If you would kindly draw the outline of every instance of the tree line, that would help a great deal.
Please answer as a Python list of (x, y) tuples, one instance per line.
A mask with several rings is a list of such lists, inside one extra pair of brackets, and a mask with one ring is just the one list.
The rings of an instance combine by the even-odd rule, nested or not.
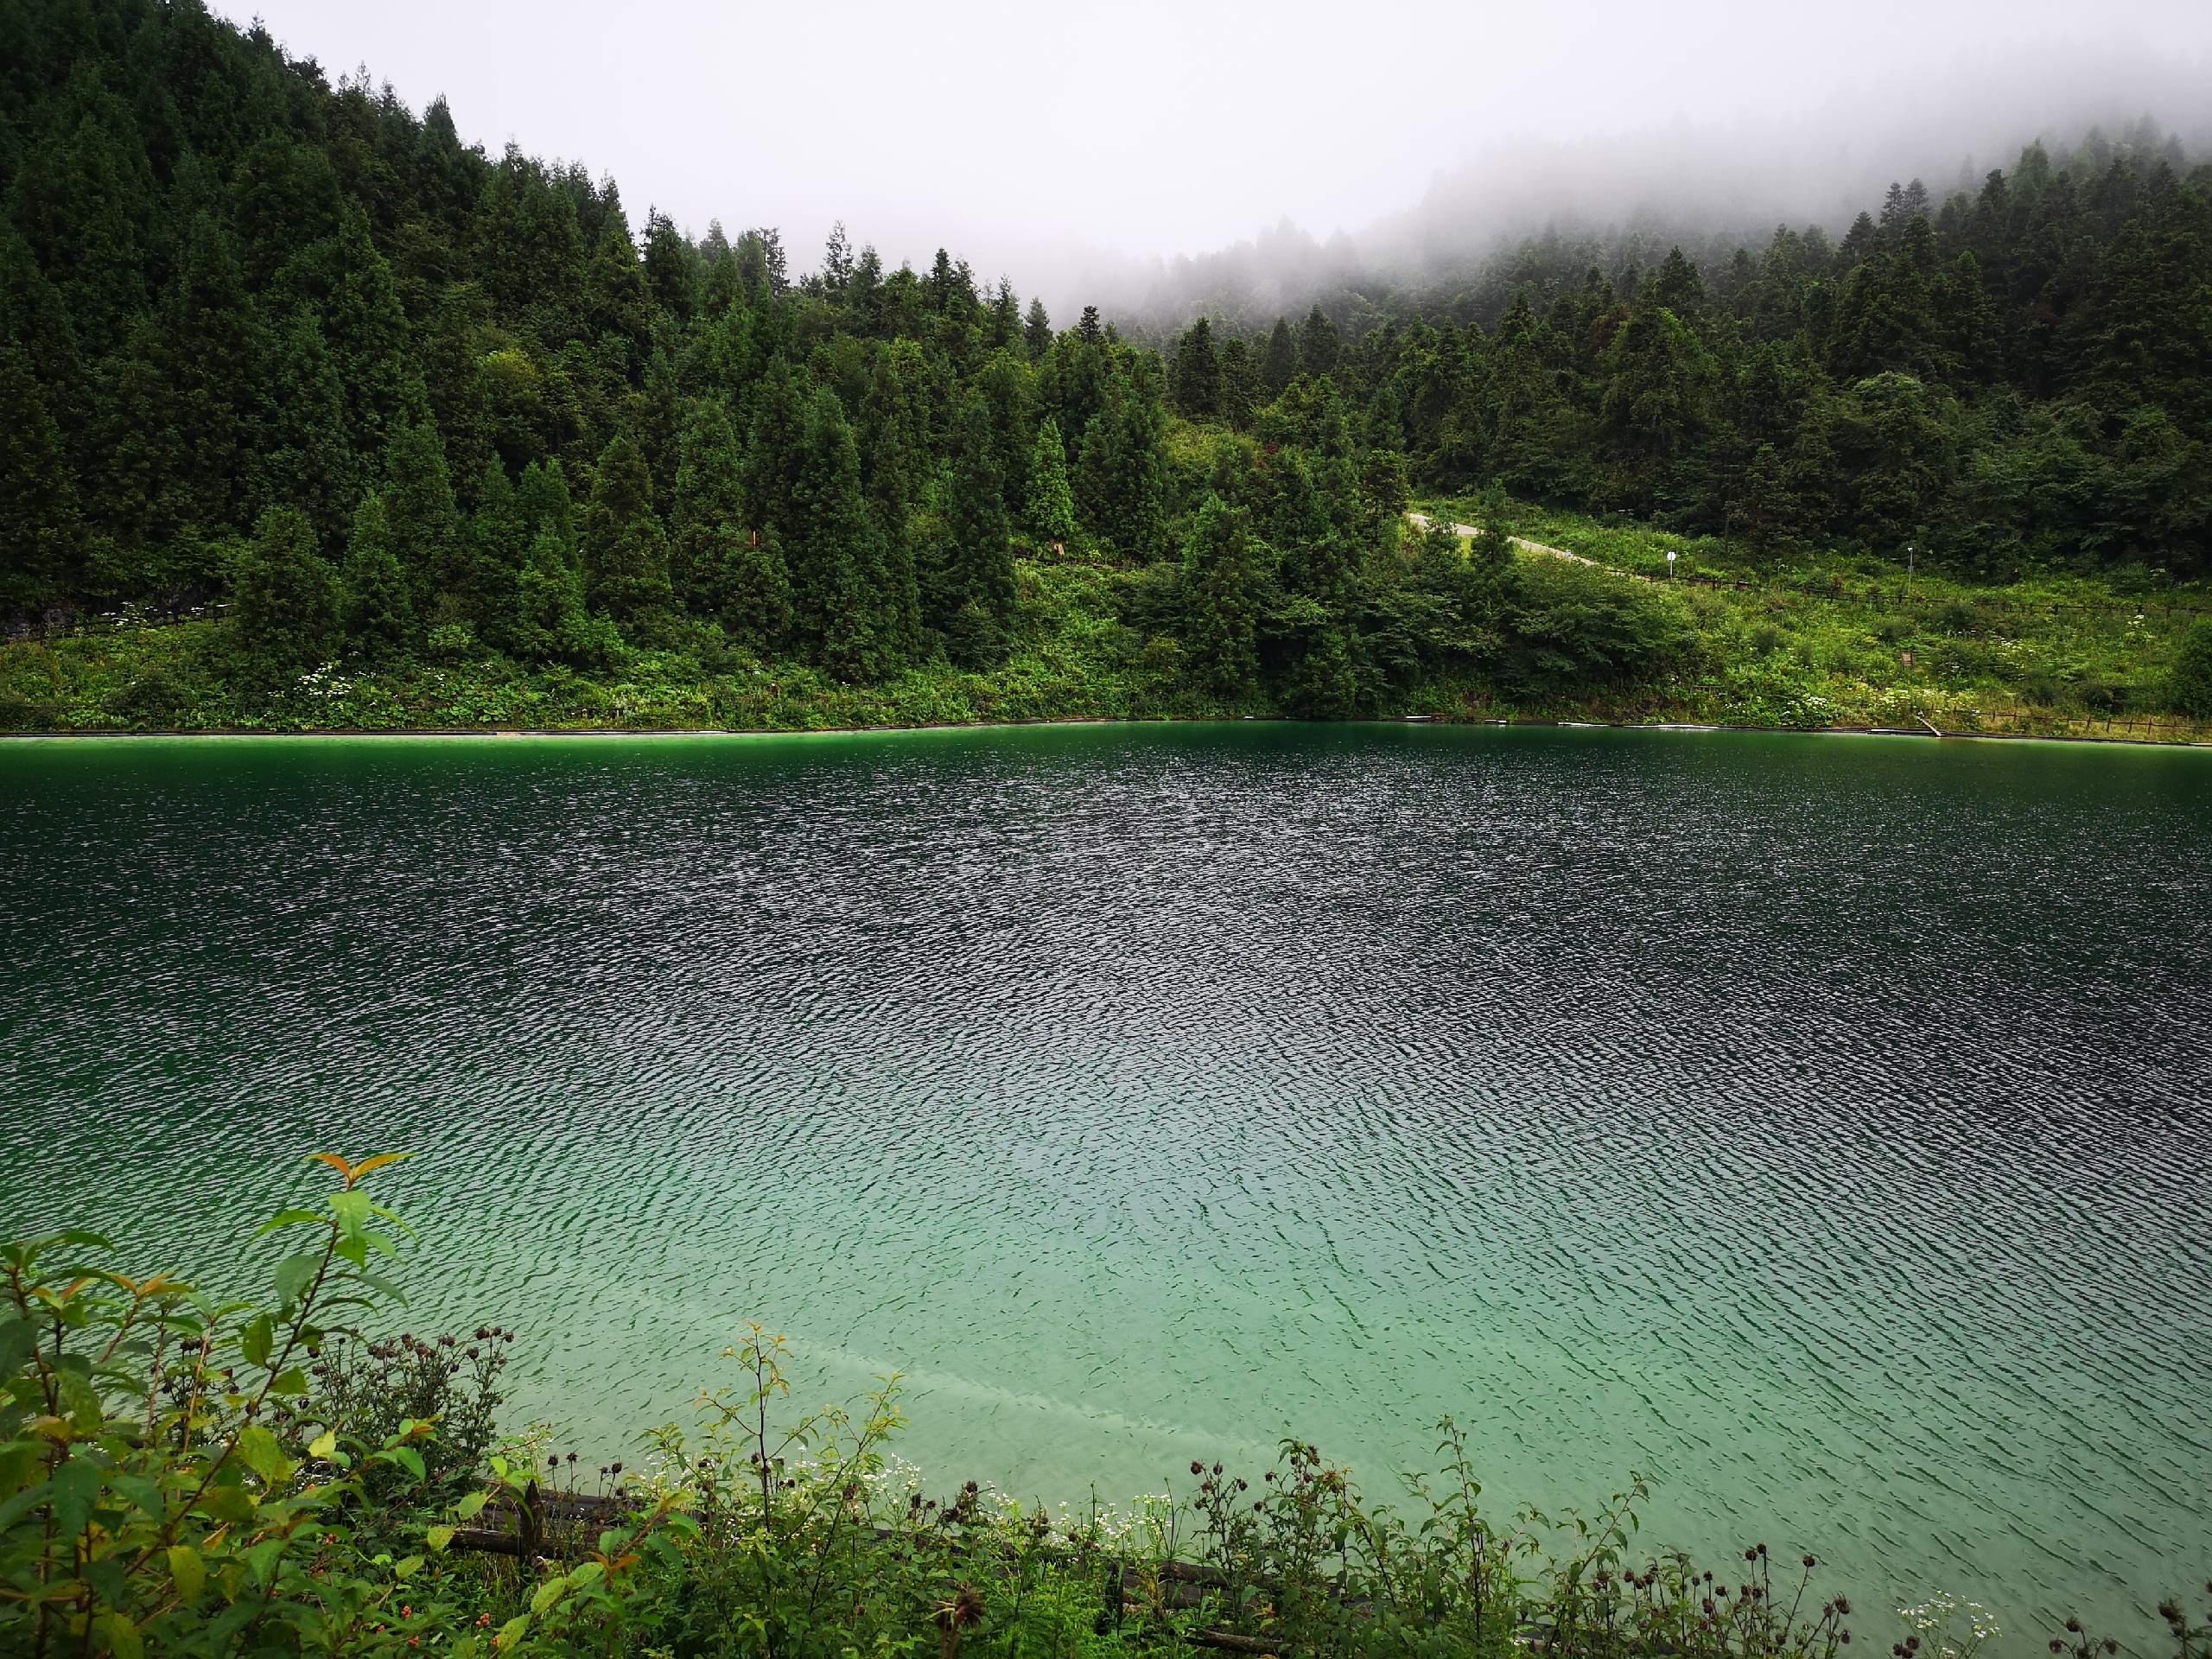
[(2145, 135), (2136, 141), (2088, 143), (2061, 166), (2040, 146), (1937, 206), (1920, 181), (1892, 186), (1879, 214), (1861, 213), (1842, 238), (1780, 226), (1764, 248), (1715, 251), (1702, 268), (1675, 247), (1654, 264), (1592, 263), (1589, 250), (1549, 237), (1503, 254), (1465, 290), (1442, 296), (1387, 290), (1355, 297), (1371, 327), (1344, 341), (1321, 308), (1259, 340), (1220, 340), (1204, 319), (1175, 342), (1177, 397), (1185, 409), (1243, 425), (1299, 375), (1332, 378), (1374, 448), (1406, 455), (1415, 481), (1438, 490), (1500, 482), (1514, 494), (1732, 538), (1770, 556), (1841, 543), (1891, 557), (1908, 546), (1969, 576), (2003, 581), (2037, 569), (2203, 575), (2212, 532), (2212, 168)]
[[(598, 670), (642, 647), (800, 660), (856, 680), (935, 661), (987, 668), (1008, 652), (1020, 605), (1017, 550), (1114, 562), (1125, 619), (1166, 645), (1205, 693), (1328, 715), (1457, 665), (1520, 688), (1649, 674), (1687, 650), (1687, 622), (1657, 597), (1510, 558), (1499, 493), (1635, 512), (1778, 550), (1814, 537), (1923, 543), (1978, 569), (2044, 559), (2197, 567), (2206, 533), (2206, 179), (2157, 158), (2122, 161), (2085, 188), (2040, 156), (1936, 213), (1908, 189), (1832, 249), (1815, 230), (1703, 272), (1676, 251), (1652, 270), (1530, 271), (1491, 327), (1419, 312), (1348, 339), (1320, 308), (1249, 340), (1198, 322), (1164, 353), (1123, 339), (1091, 308), (1069, 328), (944, 252), (918, 272), (833, 234), (815, 271), (798, 276), (772, 228), (690, 238), (658, 212), (633, 225), (611, 179), (463, 144), (442, 101), (416, 115), (390, 92), (286, 57), (262, 29), (236, 29), (189, 0), (0, 0), (0, 616), (187, 594), (232, 601), (245, 671), (467, 650)], [(1492, 492), (1482, 538), (1401, 532), (1413, 488)]]

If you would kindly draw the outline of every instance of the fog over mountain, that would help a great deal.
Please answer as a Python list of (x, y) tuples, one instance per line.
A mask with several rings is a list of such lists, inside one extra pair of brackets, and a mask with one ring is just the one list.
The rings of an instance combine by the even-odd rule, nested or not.
[(1563, 238), (1652, 258), (1678, 240), (1693, 254), (1722, 255), (1738, 242), (1760, 246), (1779, 224), (1841, 232), (1860, 212), (1878, 211), (1891, 184), (1919, 178), (1933, 200), (1979, 189), (1990, 168), (2012, 169), (2024, 146), (2039, 142), (2056, 157), (2152, 149), (2182, 165), (2212, 153), (2212, 60), (2159, 54), (2139, 42), (2110, 40), (2084, 46), (2028, 48), (1870, 88), (1847, 88), (1800, 115), (1699, 122), (1685, 117), (1647, 128), (1567, 139), (1501, 136), (1457, 165), (1437, 171), (1416, 204), (1321, 239), (1288, 219), (1213, 252), (1148, 261), (1099, 258), (1075, 278), (1115, 313), (1152, 332), (1178, 327), (1202, 311), (1252, 327), (1319, 301), (1333, 311), (1361, 309), (1362, 292), (1406, 287), (1446, 296), (1471, 282), (1487, 261), (1527, 239)]
[(1778, 8), (1758, 0), (1687, 0), (1670, 7), (1593, 0), (1569, 8), (1380, 0), (1353, 7), (1313, 0), (1132, 0), (1111, 9), (963, 0), (932, 8), (861, 0), (798, 7), (636, 0), (617, 10), (593, 0), (260, 0), (254, 10), (288, 49), (340, 74), (359, 64), (418, 109), (443, 94), (466, 141), (582, 161), (619, 181), (633, 222), (656, 206), (691, 232), (775, 225), (798, 269), (811, 268), (834, 221), (898, 264), (948, 247), (988, 283), (1003, 274), (1065, 320), (1086, 300), (1134, 320), (1172, 321), (1211, 301), (1258, 310), (1359, 280), (1441, 277), (1523, 232), (1648, 222), (1764, 235), (1778, 219), (1841, 227), (1896, 178), (1923, 177), (1939, 199), (1965, 175), (2012, 163), (2025, 142), (2075, 144), (2094, 126), (2115, 135), (2148, 117), (2188, 147), (2212, 144), (2212, 10), (2197, 0), (2110, 0), (2090, 13), (2067, 0), (1865, 0), (1848, 8)]

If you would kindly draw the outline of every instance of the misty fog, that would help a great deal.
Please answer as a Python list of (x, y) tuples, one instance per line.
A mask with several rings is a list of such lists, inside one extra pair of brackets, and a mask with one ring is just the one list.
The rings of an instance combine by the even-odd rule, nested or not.
[(1778, 221), (1840, 231), (1894, 180), (1921, 177), (1936, 200), (2014, 161), (2029, 141), (2069, 149), (2091, 132), (2140, 137), (2145, 120), (2187, 156), (2212, 149), (2212, 7), (2176, 0), (2116, 0), (2090, 16), (2057, 0), (1885, 0), (1820, 10), (1717, 0), (1662, 9), (1603, 0), (1567, 9), (1421, 3), (1127, 4), (1107, 10), (979, 0), (935, 10), (861, 3), (778, 9), (645, 0), (619, 9), (569, 0), (533, 5), (265, 0), (258, 14), (294, 55), (315, 57), (334, 78), (359, 64), (417, 108), (444, 94), (465, 141), (581, 162), (617, 181), (634, 224), (656, 206), (690, 232), (776, 225), (799, 270), (812, 268), (833, 221), (897, 264), (948, 247), (988, 283), (1003, 275), (1065, 322), (1086, 302), (1136, 326), (1170, 327), (1198, 309), (1265, 318), (1362, 283), (1447, 283), (1510, 240), (1539, 232), (1765, 237)]

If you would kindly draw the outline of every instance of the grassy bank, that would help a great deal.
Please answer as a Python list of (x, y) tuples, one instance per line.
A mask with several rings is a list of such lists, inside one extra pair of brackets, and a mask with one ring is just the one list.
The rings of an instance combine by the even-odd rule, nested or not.
[[(272, 681), (244, 654), (231, 620), (205, 618), (153, 626), (124, 616), (58, 638), (0, 644), (0, 730), (39, 731), (716, 728), (798, 730), (1067, 719), (1207, 718), (1285, 712), (1264, 690), (1229, 699), (1205, 689), (1173, 626), (1173, 575), (1031, 547), (1017, 565), (1018, 596), (1006, 659), (982, 673), (935, 662), (876, 684), (847, 683), (806, 665), (733, 650), (712, 626), (685, 623), (604, 671), (520, 664), (471, 645), (382, 664), (354, 659)], [(1685, 643), (1660, 671), (1626, 683), (1592, 676), (1514, 693), (1477, 662), (1409, 680), (1373, 673), (1363, 712), (1376, 715), (1704, 722), (1800, 728), (1877, 727), (2202, 741), (2208, 727), (2168, 711), (2169, 671), (2179, 641), (2208, 601), (2199, 594), (2131, 595), (2086, 577), (1979, 588), (1842, 555), (1757, 568), (1721, 543), (1524, 506), (1513, 509), (1519, 535), (1592, 561), (1672, 614)], [(1421, 503), (1440, 518), (1476, 518), (1474, 502)]]
[[(601, 1655), (1068, 1659), (1220, 1653), (1336, 1659), (1843, 1659), (1856, 1624), (1896, 1630), (1905, 1659), (1972, 1659), (1994, 1632), (1979, 1608), (1941, 1596), (1893, 1614), (1820, 1585), (1816, 1561), (1753, 1544), (1735, 1560), (1704, 1567), (1638, 1536), (1639, 1484), (1584, 1514), (1487, 1511), (1467, 1439), (1449, 1420), (1439, 1424), (1439, 1468), (1383, 1502), (1310, 1445), (1286, 1440), (1274, 1467), (1241, 1471), (1192, 1463), (1181, 1494), (1079, 1513), (1027, 1508), (971, 1483), (932, 1495), (891, 1449), (904, 1420), (895, 1377), (857, 1406), (791, 1418), (782, 1341), (753, 1326), (724, 1357), (729, 1385), (701, 1395), (692, 1422), (652, 1430), (642, 1468), (582, 1469), (536, 1431), (501, 1434), (498, 1386), (514, 1338), (494, 1326), (449, 1337), (364, 1336), (349, 1326), (387, 1325), (402, 1297), (390, 1275), (410, 1230), (371, 1193), (381, 1166), (318, 1154), (327, 1189), (240, 1242), (238, 1281), (268, 1289), (222, 1302), (77, 1231), (0, 1248), (0, 1651), (27, 1655)], [(2049, 1645), (2080, 1659), (2118, 1651), (2071, 1623)], [(2167, 1618), (2181, 1659), (2208, 1637), (2174, 1606)]]

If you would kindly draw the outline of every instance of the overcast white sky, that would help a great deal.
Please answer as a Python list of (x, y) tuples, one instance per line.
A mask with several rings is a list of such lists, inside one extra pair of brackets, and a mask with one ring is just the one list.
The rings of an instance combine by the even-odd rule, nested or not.
[(779, 224), (799, 268), (810, 268), (833, 219), (893, 257), (924, 259), (941, 242), (1025, 288), (1058, 286), (1075, 249), (1145, 258), (1217, 248), (1287, 216), (1318, 237), (1360, 228), (1416, 204), (1442, 170), (1532, 141), (1601, 161), (1678, 140), (1684, 168), (1711, 168), (1714, 136), (1740, 135), (1744, 149), (1826, 156), (1921, 122), (1947, 147), (2018, 124), (2151, 114), (2183, 129), (2212, 132), (2212, 4), (2204, 0), (1598, 0), (1593, 3), (1131, 0), (1107, 8), (1002, 0), (853, 0), (766, 5), (747, 0), (259, 0), (258, 14), (294, 54), (317, 57), (334, 77), (362, 63), (417, 108), (444, 92), (465, 139), (583, 162), (617, 178), (634, 220), (656, 204), (688, 227)]

